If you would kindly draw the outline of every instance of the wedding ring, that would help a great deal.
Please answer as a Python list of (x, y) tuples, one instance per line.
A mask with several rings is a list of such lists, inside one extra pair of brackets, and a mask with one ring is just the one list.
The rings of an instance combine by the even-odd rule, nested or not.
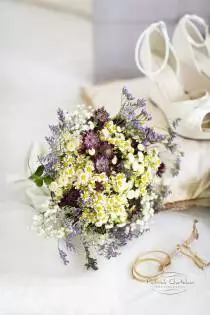
[[(165, 257), (166, 258), (162, 259), (158, 257), (159, 261), (160, 259), (161, 263), (159, 267), (159, 271), (161, 271), (166, 267), (171, 264), (171, 254), (170, 256), (167, 252), (160, 250), (151, 250), (153, 251), (148, 251), (143, 253), (138, 256), (135, 262), (139, 259), (141, 259), (148, 256), (148, 255), (153, 254), (161, 254), (165, 256)], [(158, 258), (152, 255), (152, 257), (150, 256), (152, 258)]]
[(133, 278), (141, 282), (149, 282), (153, 281), (157, 279), (163, 274), (163, 270), (158, 272), (157, 274), (149, 276), (148, 275), (144, 275), (138, 271), (137, 270), (137, 266), (138, 266), (143, 263), (152, 261), (158, 263), (158, 264), (160, 268), (161, 263), (162, 263), (160, 259), (156, 258), (140, 258), (138, 257), (136, 261), (134, 263), (132, 268), (132, 272)]

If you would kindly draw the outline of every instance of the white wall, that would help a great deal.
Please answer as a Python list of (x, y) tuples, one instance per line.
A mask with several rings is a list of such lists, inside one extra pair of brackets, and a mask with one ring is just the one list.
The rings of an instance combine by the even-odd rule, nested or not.
[(63, 9), (73, 10), (86, 15), (91, 15), (92, 13), (92, 0), (22, 0), (22, 1), (34, 4), (40, 5), (44, 5), (44, 6), (48, 5), (55, 8), (57, 7)]

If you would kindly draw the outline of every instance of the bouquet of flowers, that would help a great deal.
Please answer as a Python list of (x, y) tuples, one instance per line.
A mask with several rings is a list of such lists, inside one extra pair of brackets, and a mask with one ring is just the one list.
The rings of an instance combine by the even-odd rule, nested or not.
[[(148, 221), (158, 209), (162, 207), (162, 203), (168, 192), (167, 187), (162, 184), (161, 178), (167, 166), (161, 160), (157, 144), (161, 143), (172, 152), (176, 152), (176, 145), (173, 140), (176, 135), (170, 126), (168, 136), (159, 134), (152, 128), (148, 126), (148, 121), (152, 118), (146, 109), (146, 103), (144, 99), (135, 99), (124, 87), (121, 98), (121, 109), (115, 117), (111, 118), (103, 107), (95, 110), (81, 106), (71, 115), (59, 108), (58, 113), (58, 124), (49, 127), (53, 135), (46, 138), (49, 145), (48, 153), (38, 157), (40, 165), (30, 178), (39, 186), (46, 185), (49, 192), (48, 201), (39, 209), (34, 218), (34, 224), (39, 233), (47, 237), (54, 237), (65, 242), (66, 252), (58, 246), (60, 256), (65, 264), (69, 262), (67, 253), (75, 250), (73, 240), (78, 234), (86, 254), (86, 268), (98, 269), (96, 254), (104, 255), (108, 259), (119, 255), (119, 248), (133, 238), (138, 236), (148, 229)], [(179, 167), (180, 153), (178, 152), (175, 166), (172, 170), (175, 176)]]

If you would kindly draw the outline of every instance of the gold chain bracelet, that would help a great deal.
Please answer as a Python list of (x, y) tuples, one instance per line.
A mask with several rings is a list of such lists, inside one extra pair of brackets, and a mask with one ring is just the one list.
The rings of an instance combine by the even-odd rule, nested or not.
[[(210, 266), (210, 263), (203, 259), (196, 253), (191, 249), (190, 245), (194, 240), (198, 240), (199, 236), (197, 225), (198, 221), (194, 219), (193, 227), (192, 231), (188, 239), (181, 244), (177, 245), (175, 250), (170, 254), (161, 250), (148, 251), (139, 255), (133, 264), (132, 269), (132, 274), (133, 278), (139, 281), (144, 282), (150, 282), (156, 280), (161, 277), (164, 272), (165, 268), (171, 265), (173, 258), (179, 253), (180, 253), (190, 258), (198, 268), (203, 269)], [(152, 262), (150, 261), (158, 263), (157, 274), (150, 276), (144, 275), (137, 270), (137, 267), (143, 263), (148, 262)], [(150, 254), (161, 254), (165, 256), (165, 259), (154, 257), (145, 257)]]

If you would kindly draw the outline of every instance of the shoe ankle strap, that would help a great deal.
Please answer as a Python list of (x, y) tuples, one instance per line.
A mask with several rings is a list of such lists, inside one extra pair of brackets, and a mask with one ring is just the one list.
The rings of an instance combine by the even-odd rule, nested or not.
[(196, 15), (188, 15), (188, 14), (184, 16), (184, 19), (191, 23), (195, 30), (196, 31), (198, 30), (199, 33), (201, 33), (193, 22), (195, 22), (203, 27), (204, 31), (204, 41), (203, 43), (199, 43), (194, 40), (193, 39), (192, 37), (187, 34), (188, 35), (188, 39), (190, 43), (191, 44), (196, 47), (199, 48), (203, 47), (205, 44), (205, 39), (208, 37), (209, 33), (209, 29), (208, 25), (203, 18), (200, 17)]
[[(135, 51), (135, 60), (137, 67), (140, 71), (142, 73), (147, 76), (151, 78), (153, 78), (157, 75), (163, 70), (167, 63), (169, 58), (170, 48), (170, 42), (166, 26), (164, 22), (163, 21), (159, 21), (159, 22), (151, 24), (139, 37), (136, 44)], [(143, 43), (145, 42), (149, 51), (150, 50), (149, 45), (149, 38), (150, 34), (156, 29), (159, 29), (164, 39), (165, 43), (165, 56), (162, 64), (158, 70), (156, 71), (147, 70), (142, 64), (140, 51)], [(150, 59), (150, 63), (151, 65), (151, 61)]]

